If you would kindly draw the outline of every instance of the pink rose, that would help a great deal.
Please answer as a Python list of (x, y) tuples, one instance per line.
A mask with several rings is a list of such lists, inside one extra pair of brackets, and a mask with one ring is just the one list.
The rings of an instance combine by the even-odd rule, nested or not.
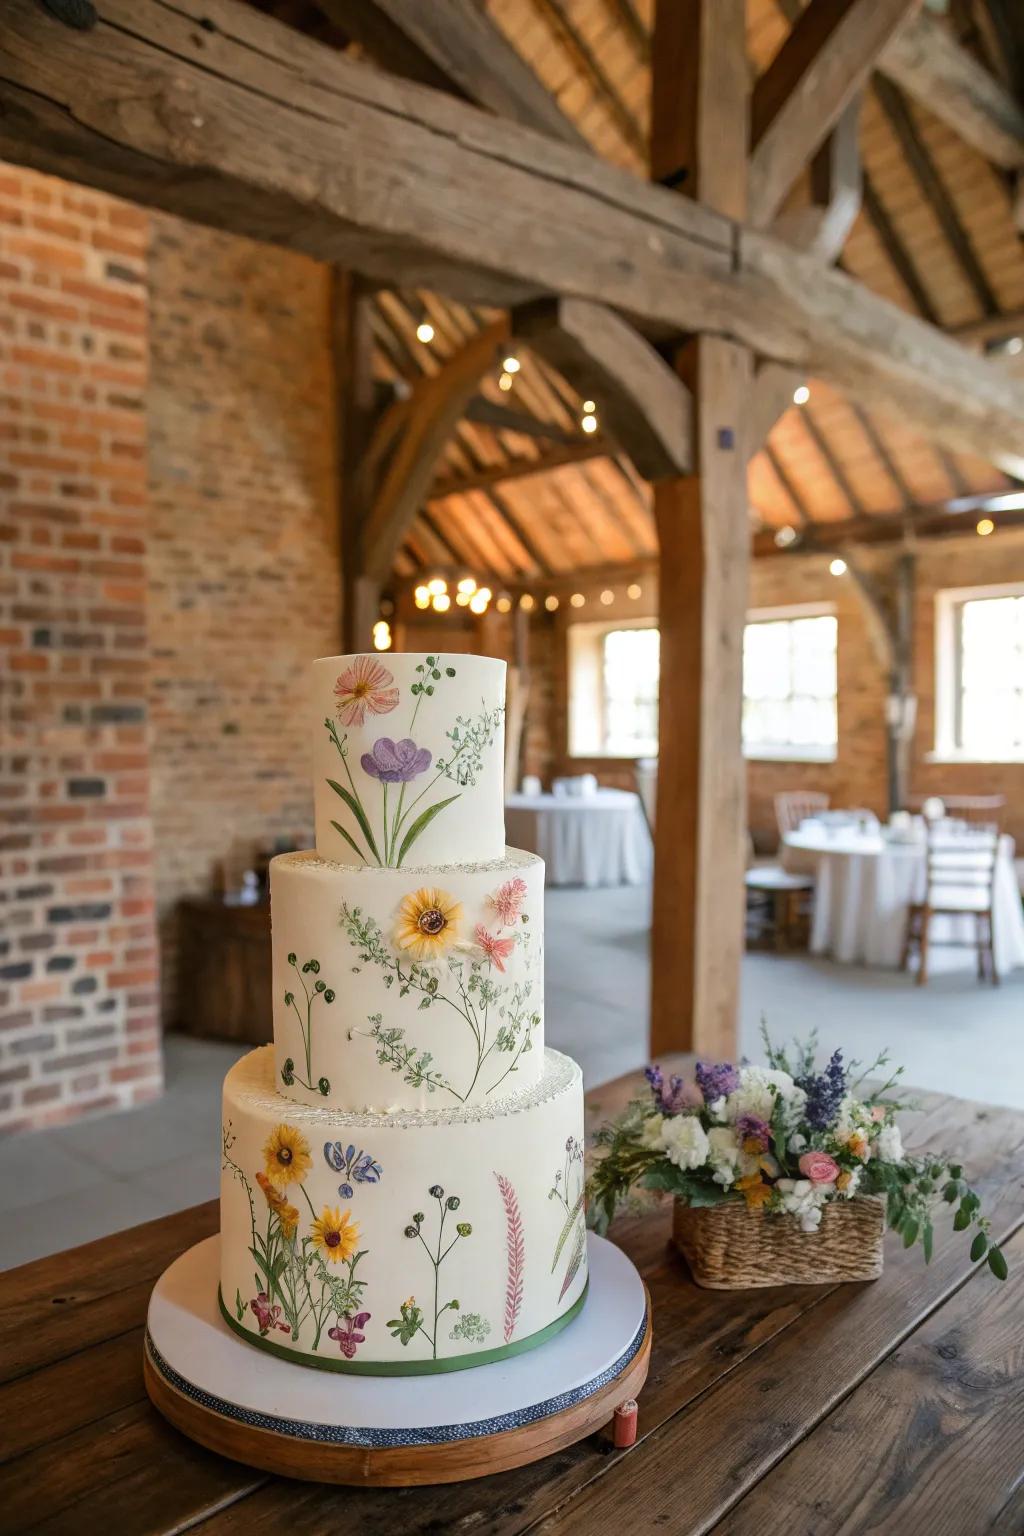
[(800, 1157), (798, 1165), (800, 1172), (809, 1180), (816, 1183), (823, 1183), (835, 1181), (840, 1171), (836, 1162), (828, 1155), (819, 1151), (809, 1151)]

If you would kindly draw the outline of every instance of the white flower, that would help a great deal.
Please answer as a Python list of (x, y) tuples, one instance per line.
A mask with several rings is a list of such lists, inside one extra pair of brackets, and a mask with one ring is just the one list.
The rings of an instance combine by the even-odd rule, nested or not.
[(905, 1158), (900, 1129), (896, 1124), (884, 1124), (879, 1131), (875, 1143), (875, 1156), (881, 1161), (891, 1163), (899, 1163)]
[(695, 1169), (706, 1163), (709, 1153), (708, 1138), (697, 1115), (680, 1115), (665, 1118), (661, 1130), (660, 1140), (668, 1160), (681, 1169)]
[(821, 1220), (821, 1208), (829, 1197), (835, 1193), (835, 1182), (817, 1183), (804, 1179), (796, 1180), (786, 1178), (777, 1180), (776, 1188), (780, 1195), (783, 1210), (797, 1217), (802, 1231), (811, 1232), (818, 1230)]
[(744, 1114), (750, 1114), (770, 1124), (777, 1099), (783, 1103), (787, 1123), (794, 1124), (801, 1118), (806, 1102), (806, 1093), (795, 1084), (790, 1074), (780, 1070), (753, 1066), (741, 1067), (739, 1087), (728, 1097), (725, 1111), (727, 1120), (733, 1123)]
[(727, 1114), (727, 1098), (723, 1095), (717, 1098), (705, 1107), (710, 1118), (717, 1121), (721, 1121), (725, 1119)]
[(839, 1189), (837, 1185), (837, 1193), (843, 1197), (849, 1199), (855, 1195), (862, 1176), (863, 1169), (858, 1167), (850, 1170), (848, 1180), (843, 1188)]
[(787, 1149), (791, 1154), (798, 1155), (807, 1149), (808, 1144), (807, 1137), (801, 1133), (797, 1132), (788, 1138)]
[(844, 1145), (853, 1137), (861, 1133), (865, 1133), (874, 1126), (870, 1108), (850, 1094), (846, 1094), (840, 1102), (836, 1121), (832, 1130), (832, 1134), (840, 1145)]
[(645, 1148), (658, 1149), (661, 1145), (661, 1132), (665, 1116), (659, 1113), (652, 1115), (645, 1120), (641, 1134), (641, 1143)]
[(708, 1159), (714, 1172), (713, 1177), (715, 1182), (727, 1187), (735, 1181), (742, 1155), (737, 1136), (730, 1126), (716, 1126), (707, 1132), (709, 1148)]

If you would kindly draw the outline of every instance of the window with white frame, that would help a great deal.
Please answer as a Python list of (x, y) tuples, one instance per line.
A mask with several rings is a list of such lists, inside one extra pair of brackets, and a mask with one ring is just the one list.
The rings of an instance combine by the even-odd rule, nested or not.
[(631, 623), (577, 623), (568, 629), (570, 693), (569, 702), (569, 749), (572, 756), (597, 756), (642, 757), (657, 754), (660, 638), (658, 629), (647, 621)]
[(743, 744), (746, 757), (826, 761), (835, 759), (837, 747), (837, 620), (833, 613), (819, 609), (789, 609), (751, 614), (745, 629), (743, 667)]
[(979, 761), (1024, 761), (1024, 584), (949, 590), (936, 594), (936, 756)]

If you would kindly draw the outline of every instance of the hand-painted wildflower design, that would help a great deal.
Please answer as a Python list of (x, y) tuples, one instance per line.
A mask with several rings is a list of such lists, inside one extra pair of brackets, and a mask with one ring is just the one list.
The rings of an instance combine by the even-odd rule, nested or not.
[(520, 877), (516, 877), (504, 883), (488, 897), (488, 904), (495, 912), (500, 923), (505, 926), (514, 926), (520, 919), (528, 892), (527, 883)]
[(343, 1182), (339, 1185), (338, 1192), (341, 1199), (349, 1200), (354, 1196), (353, 1184), (377, 1184), (382, 1176), (382, 1167), (371, 1155), (361, 1149), (357, 1150), (353, 1143), (344, 1148), (340, 1141), (324, 1143), (324, 1157), (329, 1167), (335, 1172), (344, 1175)]
[[(222, 1131), (223, 1166), (243, 1188), (249, 1206), (255, 1294), (246, 1306), (239, 1290), (235, 1299), (235, 1316), (240, 1325), (251, 1312), (260, 1338), (277, 1331), (289, 1334), (293, 1343), (308, 1322), (313, 1332), (311, 1348), (317, 1351), (326, 1323), (331, 1322), (327, 1336), (337, 1340), (347, 1358), (353, 1357), (371, 1313), (361, 1308), (366, 1282), (357, 1277), (357, 1268), (367, 1252), (358, 1248), (359, 1228), (350, 1211), (325, 1207), (317, 1214), (304, 1187), (312, 1163), (309, 1144), (300, 1130), (283, 1122), (272, 1131), (263, 1148), (264, 1168), (255, 1172), (255, 1183), (265, 1200), (266, 1224), (257, 1218), (257, 1204), (249, 1178), (232, 1154), (237, 1139), (229, 1120)], [(311, 1219), (307, 1233), (300, 1234), (302, 1213), (290, 1196), (304, 1198)]]
[[(312, 1079), (312, 1028), (314, 1004), (321, 999), (327, 1005), (333, 1004), (336, 994), (320, 976), (320, 962), (314, 958), (305, 961), (300, 969), (295, 951), (287, 955), (288, 965), (295, 971), (304, 999), (304, 1006), (299, 1004), (294, 991), (289, 990), (284, 993), (284, 1004), (294, 1012), (298, 1021), (304, 1049), (306, 1079), (296, 1072), (294, 1058), (287, 1058), (282, 1068), (282, 1079), (287, 1087), (296, 1081), (311, 1091), (318, 1090), (325, 1098), (330, 1092), (330, 1081), (322, 1075), (314, 1086)], [(305, 979), (308, 975), (312, 980), (308, 985)]]
[(385, 714), (395, 709), (399, 702), (399, 690), (394, 684), (393, 675), (375, 657), (359, 656), (338, 677), (335, 684), (336, 710), (339, 720), (347, 727), (363, 725), (367, 714)]
[(461, 1340), (476, 1343), (484, 1343), (491, 1331), (490, 1323), (478, 1313), (472, 1312), (463, 1312), (449, 1333), (449, 1339), (454, 1340)]
[(633, 1188), (668, 1193), (693, 1208), (743, 1200), (750, 1211), (772, 1217), (790, 1215), (805, 1234), (818, 1231), (826, 1204), (859, 1196), (886, 1196), (886, 1219), (908, 1248), (920, 1240), (927, 1263), (933, 1254), (933, 1210), (939, 1198), (956, 1207), (954, 1230), (975, 1229), (970, 1251), (973, 1262), (985, 1259), (996, 1278), (1005, 1279), (1008, 1267), (975, 1192), (966, 1184), (961, 1166), (942, 1155), (905, 1152), (895, 1115), (908, 1104), (892, 1094), (904, 1069), (893, 1070), (879, 1088), (865, 1086), (889, 1067), (887, 1051), (868, 1066), (845, 1065), (841, 1051), (834, 1051), (823, 1071), (815, 1070), (816, 1033), (789, 1051), (776, 1047), (762, 1026), (765, 1064), (698, 1063), (693, 1084), (674, 1076), (667, 1084), (658, 1066), (646, 1069), (652, 1098), (637, 1100), (597, 1134), (597, 1143), (604, 1151), (591, 1179), (593, 1225), (605, 1231), (619, 1204)]
[[(455, 1235), (445, 1242), (445, 1225), (447, 1218), (458, 1211), (461, 1203), (459, 1196), (447, 1195), (439, 1184), (429, 1187), (428, 1194), (438, 1204), (439, 1220), (436, 1239), (431, 1246), (422, 1233), (426, 1217), (424, 1212), (416, 1212), (404, 1230), (407, 1239), (418, 1240), (428, 1257), (433, 1274), (432, 1324), (429, 1329), (427, 1324), (429, 1316), (412, 1295), (400, 1304), (399, 1316), (388, 1321), (387, 1327), (403, 1346), (408, 1346), (419, 1332), (430, 1346), (432, 1358), (437, 1359), (440, 1320), (446, 1311), (460, 1311), (459, 1299), (454, 1298), (442, 1303), (440, 1299), (440, 1271), (445, 1260), (459, 1242), (472, 1234), (472, 1225), (465, 1221), (455, 1222)], [(482, 1324), (479, 1314), (471, 1314), (477, 1321), (477, 1332)]]
[(565, 1143), (565, 1154), (562, 1168), (555, 1173), (548, 1199), (558, 1201), (564, 1214), (551, 1265), (551, 1274), (555, 1271), (571, 1237), (572, 1241), (559, 1295), (560, 1301), (570, 1288), (583, 1261), (586, 1243), (584, 1159), (582, 1144), (575, 1138), (570, 1136)]
[[(456, 1083), (434, 1060), (432, 1053), (408, 1040), (404, 1025), (385, 1024), (382, 1012), (369, 1015), (369, 1037), (375, 1042), (377, 1059), (412, 1086), (445, 1093), (464, 1103), (482, 1081), (491, 1095), (510, 1073), (517, 1071), (520, 1059), (529, 1049), (542, 1016), (533, 1005), (534, 980), (530, 972), (532, 937), (521, 893), (514, 899), (517, 927), (512, 933), (490, 932), (478, 924), (473, 945), (461, 942), (462, 906), (443, 890), (423, 888), (406, 896), (400, 904), (393, 942), (390, 946), (379, 924), (359, 907), (342, 906), (339, 920), (358, 956), (355, 972), (370, 964), (381, 970), (385, 987), (396, 992), (397, 998), (417, 997), (417, 1012), (440, 1006), (453, 1010), (463, 1021), (473, 1040), (473, 1070), (466, 1083)], [(528, 968), (526, 979), (502, 983), (508, 957), (521, 944)], [(494, 897), (489, 903), (497, 913)]]
[[(434, 772), (425, 786), (406, 803), (408, 784), (427, 773), (433, 762), (431, 751), (415, 742), (414, 730), (423, 700), (432, 699), (437, 688), (457, 674), (453, 666), (440, 669), (438, 656), (428, 656), (416, 666), (417, 679), (408, 690), (414, 701), (407, 736), (379, 736), (370, 752), (361, 753), (359, 766), (366, 778), (380, 786), (381, 798), (379, 832), (374, 831), (374, 806), (367, 801), (370, 785), (360, 788), (352, 774), (347, 734), (341, 735), (334, 720), (326, 717), (324, 724), (341, 761), (348, 784), (328, 778), (327, 783), (351, 811), (363, 843), (337, 821), (330, 822), (363, 864), (399, 868), (413, 846), (437, 815), (459, 798), (463, 788), (475, 785), (486, 754), (492, 747), (503, 717), (503, 706), (486, 708), (473, 717), (457, 716), (454, 725), (444, 733), (449, 747), (433, 764)], [(338, 678), (335, 689), (338, 719), (343, 727), (363, 726), (367, 713), (389, 713), (399, 705), (399, 691), (390, 672), (372, 658), (360, 657)], [(457, 792), (420, 807), (442, 778), (458, 786)], [(399, 786), (397, 796), (389, 803), (389, 786)]]
[(522, 1218), (516, 1191), (508, 1178), (502, 1174), (496, 1173), (506, 1219), (506, 1238), (507, 1272), (504, 1323), (504, 1339), (507, 1344), (512, 1338), (523, 1300), (525, 1261), (525, 1237)]

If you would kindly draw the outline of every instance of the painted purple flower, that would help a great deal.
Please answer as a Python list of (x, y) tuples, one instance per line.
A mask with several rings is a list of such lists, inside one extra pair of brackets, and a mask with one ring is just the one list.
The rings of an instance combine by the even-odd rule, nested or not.
[(290, 1332), (290, 1328), (287, 1323), (280, 1321), (282, 1308), (277, 1304), (271, 1305), (269, 1297), (266, 1292), (260, 1292), (257, 1297), (251, 1300), (249, 1305), (257, 1320), (260, 1336), (264, 1337), (273, 1327), (285, 1332)]
[(430, 766), (432, 759), (429, 749), (418, 747), (410, 737), (397, 741), (383, 736), (375, 742), (371, 753), (364, 753), (359, 761), (366, 774), (384, 783), (405, 783), (420, 775)]
[(361, 1312), (353, 1316), (345, 1314), (339, 1325), (328, 1330), (328, 1336), (338, 1342), (342, 1354), (350, 1360), (355, 1357), (357, 1346), (365, 1341), (365, 1334), (361, 1331), (372, 1315), (368, 1312)]
[(739, 1085), (739, 1075), (735, 1066), (729, 1063), (712, 1064), (698, 1061), (695, 1071), (697, 1084), (707, 1105), (713, 1103), (718, 1099), (735, 1091)]
[(736, 1122), (736, 1132), (744, 1151), (751, 1151), (768, 1152), (771, 1141), (771, 1128), (761, 1117), (749, 1113), (740, 1116)]
[(658, 1113), (671, 1115), (678, 1114), (690, 1109), (699, 1108), (701, 1103), (701, 1096), (693, 1084), (686, 1083), (682, 1077), (676, 1074), (671, 1075), (667, 1083), (660, 1067), (652, 1066), (645, 1069), (645, 1075), (650, 1086)]

